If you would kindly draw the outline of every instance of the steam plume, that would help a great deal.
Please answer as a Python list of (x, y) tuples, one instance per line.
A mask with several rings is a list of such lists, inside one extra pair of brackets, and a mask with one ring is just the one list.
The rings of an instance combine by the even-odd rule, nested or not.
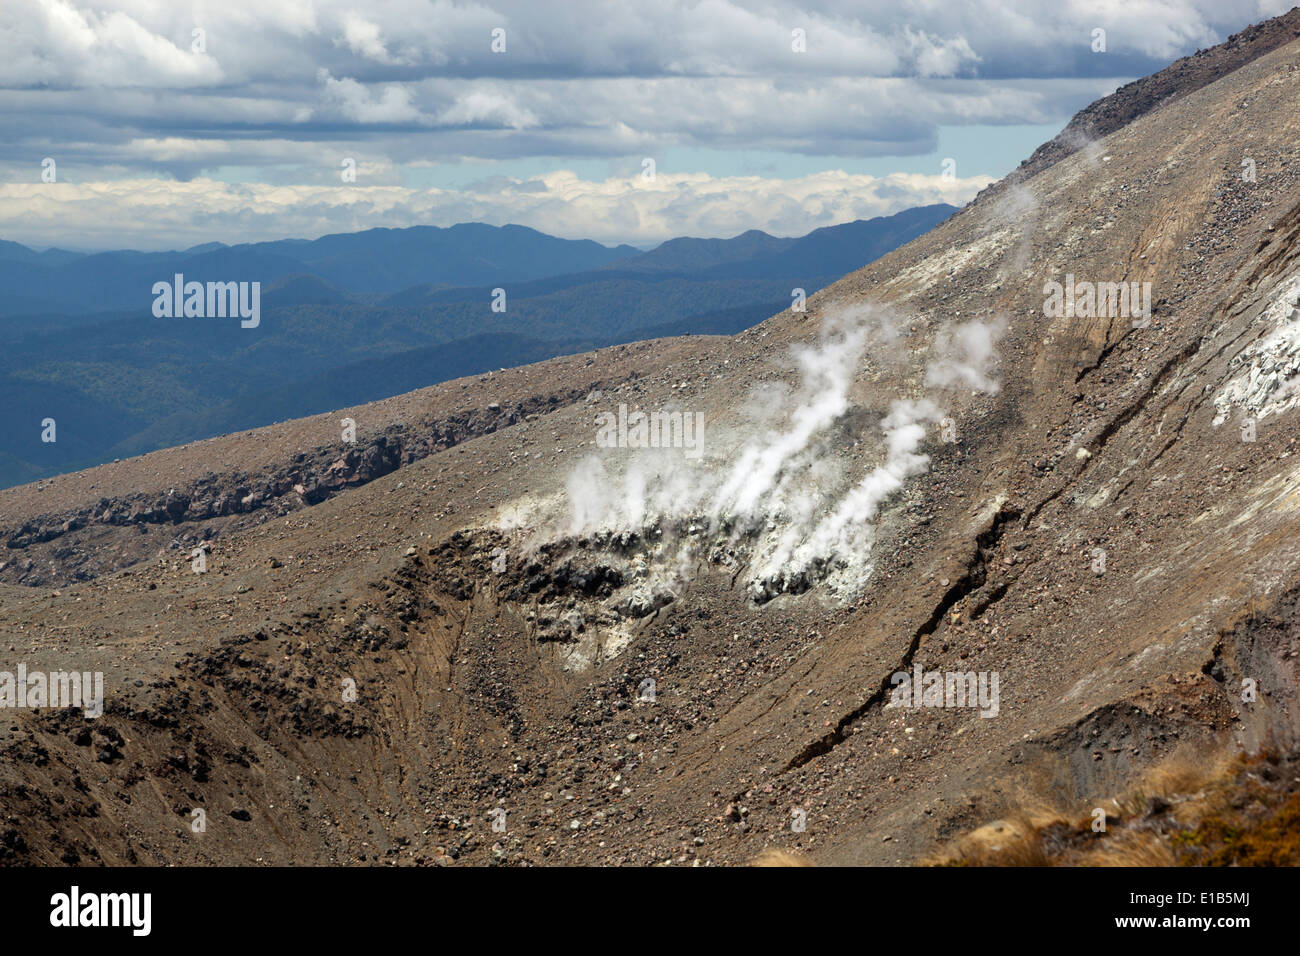
[[(621, 473), (610, 473), (603, 459), (593, 456), (579, 463), (568, 478), (569, 535), (655, 529), (659, 564), (671, 575), (687, 573), (692, 557), (705, 550), (712, 561), (750, 566), (749, 587), (758, 601), (786, 591), (802, 591), (824, 580), (833, 591), (855, 591), (870, 575), (876, 521), (883, 505), (911, 478), (928, 470), (930, 457), (920, 451), (930, 427), (944, 416), (949, 391), (962, 388), (991, 394), (999, 388), (991, 369), (1005, 322), (970, 322), (940, 330), (920, 380), (923, 396), (897, 399), (872, 428), (867, 410), (853, 401), (854, 384), (866, 364), (902, 366), (909, 356), (898, 347), (899, 323), (881, 308), (856, 306), (826, 312), (818, 341), (793, 352), (798, 381), (794, 387), (765, 385), (757, 389), (740, 426), (710, 433), (704, 459), (690, 463), (670, 449), (623, 450), (610, 464), (626, 464)], [(878, 461), (863, 474), (857, 462), (865, 454)]]

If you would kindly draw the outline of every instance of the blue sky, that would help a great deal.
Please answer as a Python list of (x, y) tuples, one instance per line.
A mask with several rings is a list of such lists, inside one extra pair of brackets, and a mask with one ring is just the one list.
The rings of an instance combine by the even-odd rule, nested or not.
[(1076, 110), (1117, 87), (1285, 8), (1279, 0), (812, 0), (599, 0), (508, 2), (285, 0), (3, 0), (0, 20), (0, 237), (39, 246), (164, 248), (470, 220), (522, 223), (557, 235), (648, 245), (676, 235), (726, 236), (754, 227), (782, 236), (930, 202), (964, 203), (1056, 133)]

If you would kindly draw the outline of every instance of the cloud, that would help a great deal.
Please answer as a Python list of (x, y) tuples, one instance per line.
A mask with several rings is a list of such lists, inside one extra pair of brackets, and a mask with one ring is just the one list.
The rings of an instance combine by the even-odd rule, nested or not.
[(381, 63), (390, 64), (398, 61), (389, 53), (381, 37), (378, 25), (349, 10), (343, 17), (343, 41), (352, 52)]
[(510, 95), (490, 90), (471, 90), (460, 97), (438, 117), (441, 124), (452, 126), (470, 126), (481, 125), (519, 129), (539, 126), (539, 120), (530, 110), (520, 107)]
[[(1107, 29), (1109, 52), (1163, 60), (1222, 39), (1228, 32), (1281, 9), (1276, 0), (969, 0), (960, 4), (887, 0), (767, 0), (761, 4), (725, 0), (570, 0), (563, 4), (538, 4), (529, 0), (492, 0), (482, 3), (447, 0), (392, 0), (360, 7), (351, 0), (193, 0), (184, 4), (139, 0), (7, 0), (0, 8), (0, 42), (10, 55), (0, 62), (0, 82), (22, 85), (43, 81), (70, 87), (98, 84), (166, 86), (218, 65), (233, 82), (303, 82), (320, 66), (363, 82), (425, 79), (435, 76), (485, 77), (714, 76), (816, 75), (925, 77), (975, 73), (1010, 77), (1029, 64), (1042, 75), (1076, 75), (1075, 63), (1062, 53), (1090, 48), (1092, 28)], [(209, 65), (189, 53), (193, 28), (207, 32)], [(507, 51), (494, 54), (490, 42), (493, 29), (506, 30)], [(804, 31), (805, 52), (792, 50), (792, 30)], [(136, 70), (99, 68), (130, 63)]]
[(390, 84), (368, 88), (350, 77), (336, 79), (323, 69), (317, 75), (325, 89), (324, 99), (344, 117), (364, 125), (421, 122), (426, 118), (412, 103), (412, 95), (409, 89), (398, 84)]
[(63, 0), (8, 0), (0, 9), (0, 88), (25, 89), (40, 87), (78, 88), (88, 86), (178, 88), (215, 85), (225, 78), (217, 60), (193, 49), (193, 32), (187, 32), (182, 39), (159, 32), (146, 22), (148, 10), (140, 11), (140, 19), (125, 10), (106, 9), (101, 12)]
[[(0, 12), (0, 180), (33, 183), (39, 157), (55, 157), (63, 179), (102, 184), (101, 198), (119, 192), (108, 181), (155, 178), (312, 186), (333, 175), (342, 156), (355, 158), (395, 187), (418, 165), (509, 162), (524, 175), (600, 159), (616, 170), (655, 157), (663, 173), (669, 153), (730, 151), (821, 158), (827, 167), (845, 160), (935, 154), (943, 128), (1061, 124), (1080, 106), (1196, 47), (1211, 44), (1268, 12), (1273, 0), (971, 0), (958, 4), (921, 0), (762, 0), (570, 0), (558, 5), (519, 0), (389, 0), (364, 6), (349, 0), (95, 0), (2, 0)], [(781, 205), (763, 183), (735, 180), (732, 195), (681, 185), (685, 213), (669, 213), (644, 195), (607, 205), (609, 234), (650, 239), (672, 221), (717, 236), (743, 221), (746, 190), (787, 229), (785, 210), (828, 210), (829, 220), (880, 204), (886, 187), (874, 185), (862, 204), (831, 188), (823, 206), (806, 198)], [(440, 195), (439, 202), (464, 214), (533, 215), (538, 210), (509, 188), (492, 197)], [(313, 200), (314, 217), (285, 211), (287, 231), (304, 232), (313, 220), (334, 229), (333, 212), (389, 207), (355, 195), (345, 203)], [(549, 193), (579, 190), (584, 206), (559, 228), (587, 223), (612, 187), (557, 184)], [(59, 242), (75, 243), (99, 224), (71, 217)], [(1107, 30), (1107, 53), (1091, 53), (1091, 31)], [(495, 30), (504, 30), (505, 52), (492, 50)], [(243, 211), (249, 223), (262, 221), (255, 205)], [(153, 243), (170, 241), (160, 222)]]
[(978, 62), (980, 58), (971, 48), (967, 39), (963, 36), (946, 39), (937, 38), (923, 32), (915, 32), (905, 27), (903, 34), (913, 58), (917, 75), (924, 77), (952, 77), (964, 68)]
[[(11, 224), (7, 234), (16, 241), (41, 246), (64, 241), (69, 220), (77, 222), (78, 247), (179, 248), (205, 241), (239, 242), (316, 235), (382, 226), (447, 225), (465, 221), (527, 225), (552, 234), (610, 242), (655, 242), (681, 235), (726, 238), (757, 227), (777, 235), (802, 235), (813, 228), (889, 214), (918, 205), (940, 202), (963, 204), (991, 181), (986, 177), (946, 180), (940, 175), (894, 174), (882, 177), (826, 172), (786, 179), (751, 176), (713, 177), (703, 174), (660, 174), (650, 183), (638, 175), (593, 181), (564, 170), (525, 180), (502, 177), (476, 183), (471, 191), (343, 184), (334, 165), (335, 185), (276, 185), (196, 179), (185, 183), (129, 179), (110, 182), (0, 185), (0, 220)], [(182, 141), (153, 144), (152, 148), (184, 153)], [(364, 182), (367, 168), (360, 166), (358, 182)]]

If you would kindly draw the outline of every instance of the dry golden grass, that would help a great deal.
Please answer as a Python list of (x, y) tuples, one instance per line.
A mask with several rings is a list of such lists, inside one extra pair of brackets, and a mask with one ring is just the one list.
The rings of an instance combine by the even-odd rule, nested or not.
[(1155, 832), (1120, 831), (1114, 833), (1110, 839), (1099, 843), (1097, 849), (1079, 856), (1078, 865), (1089, 867), (1167, 867), (1179, 865), (1179, 861), (1167, 841)]
[[(1199, 834), (1238, 833), (1222, 824), (1221, 817), (1247, 782), (1246, 767), (1269, 757), (1246, 758), (1225, 749), (1211, 752), (1186, 747), (1155, 765), (1121, 796), (1099, 800), (1080, 800), (1068, 808), (1042, 795), (1045, 785), (1019, 793), (1002, 818), (957, 838), (924, 860), (922, 865), (953, 866), (1171, 866), (1200, 861), (1182, 850)], [(1105, 810), (1107, 821), (1105, 832), (1093, 831), (1096, 808)]]
[(768, 848), (761, 853), (747, 865), (759, 867), (811, 867), (815, 865), (807, 856), (796, 852), (772, 848)]
[(1133, 789), (1115, 800), (1120, 815), (1126, 818), (1145, 814), (1152, 799), (1159, 799), (1186, 812), (1197, 808), (1240, 763), (1240, 757), (1224, 750), (1210, 754), (1185, 746), (1150, 769)]
[(996, 820), (961, 837), (951, 849), (928, 862), (939, 865), (1004, 866), (1053, 866), (1051, 857), (1045, 849), (1039, 833), (1054, 821), (1044, 819), (1041, 814), (1032, 814), (1017, 810), (1004, 819)]

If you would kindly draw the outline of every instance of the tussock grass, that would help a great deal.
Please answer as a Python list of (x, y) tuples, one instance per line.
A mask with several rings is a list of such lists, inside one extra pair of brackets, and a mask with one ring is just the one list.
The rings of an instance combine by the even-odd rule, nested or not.
[[(1195, 865), (1300, 865), (1300, 755), (1266, 752), (1253, 756), (1185, 747), (1152, 767), (1124, 793), (1100, 800), (1059, 801), (1044, 796), (1041, 788), (1016, 795), (1003, 817), (958, 837), (924, 860), (923, 866), (1062, 866), (1137, 867)], [(1105, 811), (1105, 831), (1094, 831), (1095, 808)]]
[(797, 852), (773, 848), (767, 848), (747, 865), (758, 867), (812, 867), (816, 865), (805, 855)]

